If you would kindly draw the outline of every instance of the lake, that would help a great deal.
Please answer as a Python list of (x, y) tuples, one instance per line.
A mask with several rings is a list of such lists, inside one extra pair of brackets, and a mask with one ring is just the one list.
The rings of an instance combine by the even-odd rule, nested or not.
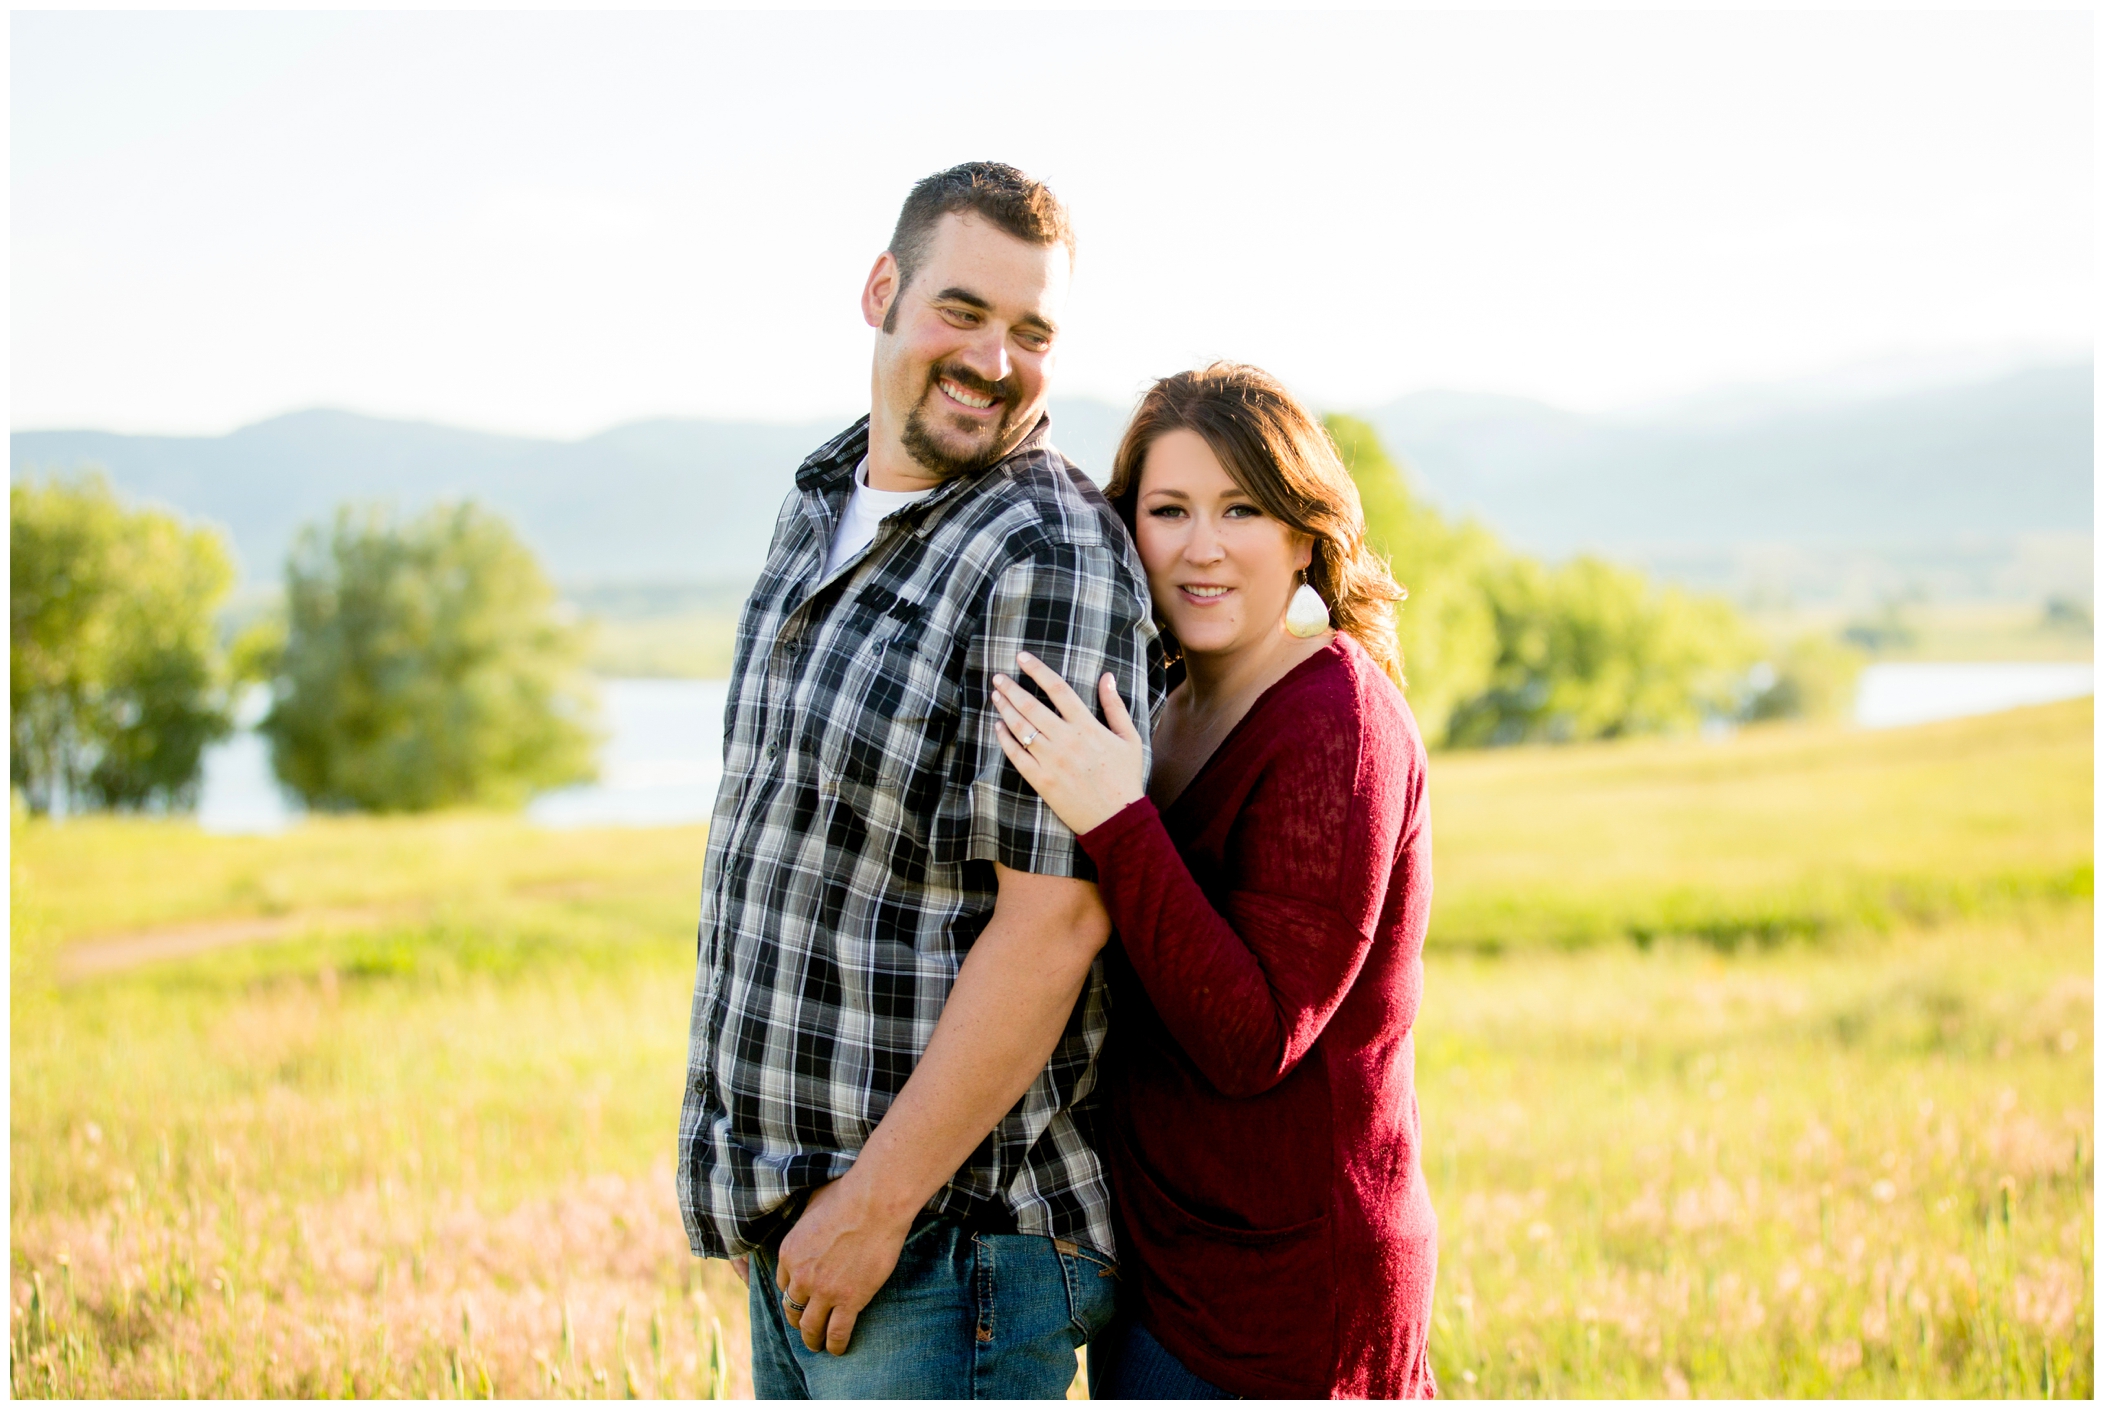
[[(721, 775), (720, 739), (728, 682), (628, 679), (601, 682), (601, 698), (609, 733), (599, 782), (542, 794), (527, 809), (533, 821), (554, 828), (600, 825), (654, 826), (707, 820)], [(2093, 663), (1881, 663), (1863, 670), (1854, 716), (1866, 728), (1888, 728), (2094, 694)], [(275, 832), (297, 820), (270, 776), (266, 747), (260, 738), (246, 730), (207, 752), (198, 821), (208, 832)], [(261, 714), (252, 704), (245, 716)]]

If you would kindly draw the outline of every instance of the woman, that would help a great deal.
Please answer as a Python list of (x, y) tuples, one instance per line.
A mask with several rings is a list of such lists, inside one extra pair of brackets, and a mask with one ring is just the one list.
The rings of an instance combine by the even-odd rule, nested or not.
[(1426, 1346), (1436, 1259), (1436, 1223), (1421, 1173), (1412, 1045), (1431, 883), (1423, 746), (1402, 694), (1392, 612), (1401, 592), (1366, 544), (1357, 493), (1328, 436), (1278, 382), (1250, 367), (1219, 365), (1162, 380), (1147, 395), (1119, 450), (1108, 495), (1136, 538), (1162, 628), (1181, 655), (1182, 676), (1154, 729), (1154, 771), (1145, 777), (1143, 744), (1108, 675), (1096, 685), (1109, 728), (1042, 662), (1018, 658), (1053, 707), (1004, 675), (995, 679), (1007, 757), (1085, 844), (1116, 930), (1108, 1146), (1130, 1310), (1091, 1350), (1095, 1394), (1111, 1398), (1408, 1397), (1435, 1392)]

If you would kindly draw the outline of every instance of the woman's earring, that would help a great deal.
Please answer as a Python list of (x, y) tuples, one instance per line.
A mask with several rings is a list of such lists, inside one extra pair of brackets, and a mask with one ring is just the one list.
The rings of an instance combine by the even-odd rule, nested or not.
[(1310, 638), (1332, 626), (1329, 609), (1318, 592), (1304, 579), (1290, 600), (1285, 619), (1287, 630), (1298, 638)]

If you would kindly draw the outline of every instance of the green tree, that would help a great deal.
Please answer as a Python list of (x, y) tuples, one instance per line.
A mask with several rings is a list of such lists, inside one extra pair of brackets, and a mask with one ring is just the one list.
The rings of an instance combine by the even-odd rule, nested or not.
[(1473, 746), (1543, 740), (1573, 740), (1688, 729), (1708, 719), (1737, 717), (1748, 705), (1747, 675), (1758, 654), (1742, 619), (1723, 601), (1656, 586), (1639, 573), (1585, 557), (1554, 568), (1509, 550), (1473, 521), (1454, 526), (1417, 495), (1370, 425), (1350, 416), (1330, 415), (1324, 421), (1359, 489), (1371, 544), (1411, 594), (1399, 610), (1398, 625), (1413, 712), (1429, 744)]
[(1847, 641), (1819, 635), (1807, 635), (1770, 654), (1769, 660), (1756, 667), (1751, 682), (1755, 689), (1744, 713), (1749, 722), (1792, 718), (1831, 720), (1846, 718), (1853, 707), (1864, 654)]
[(407, 811), (458, 805), (517, 806), (538, 789), (584, 780), (594, 775), (593, 702), (578, 666), (584, 648), (583, 631), (560, 618), (554, 592), (531, 553), (502, 520), (470, 503), (440, 506), (404, 524), (382, 509), (340, 509), (330, 530), (310, 525), (298, 538), (287, 565), (285, 634), (274, 663), (274, 705), (263, 724), (278, 777), (313, 809)]
[(1384, 450), (1372, 426), (1356, 418), (1332, 413), (1323, 420), (1357, 486), (1366, 520), (1369, 547), (1389, 561), (1393, 574), (1410, 596), (1398, 606), (1397, 625), (1412, 711), (1428, 744), (1443, 742), (1454, 708), (1487, 688), (1498, 647), (1494, 618), (1480, 584), (1502, 551), (1494, 537), (1472, 521), (1456, 527), (1412, 494), (1404, 473)]
[(1498, 652), (1487, 689), (1455, 709), (1447, 742), (1462, 746), (1593, 739), (1689, 730), (1712, 718), (1735, 718), (1744, 708), (1747, 676), (1758, 654), (1756, 643), (1738, 615), (1724, 601), (1653, 584), (1639, 572), (1583, 556), (1552, 569), (1516, 555), (1496, 566), (1482, 581), (1496, 624)]
[(231, 729), (226, 673), (213, 618), (234, 579), (230, 556), (216, 531), (184, 524), (166, 513), (126, 507), (100, 476), (69, 482), (53, 479), (11, 488), (11, 710), (10, 775), (33, 812), (193, 807), (204, 747)]

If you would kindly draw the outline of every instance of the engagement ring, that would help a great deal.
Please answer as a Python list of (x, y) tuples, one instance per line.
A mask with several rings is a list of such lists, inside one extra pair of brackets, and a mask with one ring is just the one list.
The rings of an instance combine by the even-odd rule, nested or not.
[(1040, 733), (1033, 728), (1027, 735), (1020, 737), (1019, 741), (1024, 748), (1029, 748)]

